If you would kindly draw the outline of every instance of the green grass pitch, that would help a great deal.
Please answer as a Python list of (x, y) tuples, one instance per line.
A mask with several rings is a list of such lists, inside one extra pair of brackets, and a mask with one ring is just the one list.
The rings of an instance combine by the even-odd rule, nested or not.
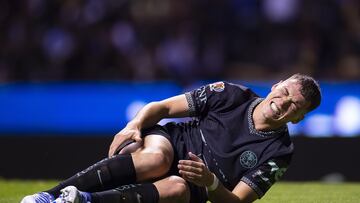
[[(256, 201), (256, 203), (360, 203), (360, 183), (339, 183), (329, 184), (317, 182), (279, 182), (274, 185), (261, 200)], [(54, 181), (34, 181), (12, 180), (6, 180), (0, 179), (0, 203), (19, 203), (23, 196), (47, 189), (53, 186), (58, 182)]]

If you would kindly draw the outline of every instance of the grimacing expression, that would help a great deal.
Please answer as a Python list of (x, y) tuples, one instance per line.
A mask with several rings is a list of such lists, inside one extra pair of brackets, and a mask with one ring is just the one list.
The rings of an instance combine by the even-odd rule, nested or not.
[(271, 92), (269, 94), (265, 99), (265, 104), (262, 112), (265, 119), (271, 122), (282, 123), (292, 122), (293, 123), (297, 123), (302, 120), (307, 112), (306, 110), (309, 105), (310, 107), (310, 102), (307, 102), (303, 96), (300, 91), (301, 87), (299, 83), (298, 83), (296, 79), (287, 79), (276, 84), (272, 86)]

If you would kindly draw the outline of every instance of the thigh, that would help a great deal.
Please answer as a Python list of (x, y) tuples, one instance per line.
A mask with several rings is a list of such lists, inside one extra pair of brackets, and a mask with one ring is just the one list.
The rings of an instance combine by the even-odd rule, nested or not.
[(143, 141), (142, 143), (136, 142), (133, 140), (128, 140), (123, 143), (124, 146), (119, 150), (118, 154), (130, 154), (140, 152), (156, 152), (160, 151), (167, 154), (172, 154), (174, 150), (169, 140), (161, 135), (154, 134), (150, 134), (143, 137)]
[(173, 147), (171, 143), (168, 138), (164, 137), (163, 135), (155, 134), (151, 134), (147, 135), (143, 138), (144, 140), (143, 146), (140, 151), (143, 153), (148, 153), (159, 152), (165, 154), (166, 156), (170, 156), (173, 157), (174, 153)]
[(144, 137), (144, 142), (142, 146), (134, 152), (132, 154), (134, 165), (136, 171), (137, 181), (146, 181), (152, 179), (159, 178), (167, 174), (170, 169), (173, 162), (174, 156), (174, 151), (171, 144), (169, 140), (161, 135), (151, 134)]
[(167, 131), (161, 126), (159, 125), (154, 125), (156, 126), (142, 130), (141, 135), (142, 133), (143, 143), (138, 143), (133, 140), (128, 140), (123, 143), (124, 147), (122, 147), (120, 151), (119, 149), (119, 154), (127, 154), (141, 152), (162, 152), (168, 155), (173, 155), (174, 151), (173, 147), (174, 147), (171, 142), (171, 138)]
[(174, 163), (174, 150), (173, 145), (170, 140), (170, 136), (166, 130), (162, 126), (156, 125), (152, 127), (144, 130), (142, 130), (143, 144), (134, 143), (130, 144), (122, 149), (120, 153), (131, 153), (133, 158), (134, 165), (136, 170), (137, 182), (146, 181), (160, 178), (173, 172), (174, 165), (178, 162)]

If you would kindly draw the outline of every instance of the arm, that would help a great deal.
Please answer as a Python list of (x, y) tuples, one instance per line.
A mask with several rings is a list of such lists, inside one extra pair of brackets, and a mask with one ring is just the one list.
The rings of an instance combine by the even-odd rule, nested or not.
[(188, 103), (184, 94), (176, 96), (157, 102), (152, 102), (144, 106), (131, 121), (127, 124), (125, 128), (115, 135), (109, 149), (109, 156), (112, 156), (120, 145), (125, 141), (131, 139), (135, 140), (137, 142), (142, 142), (140, 130), (145, 128), (150, 127), (158, 123), (161, 119), (165, 118), (184, 117), (189, 116), (188, 109)]
[(184, 94), (176, 96), (157, 102), (152, 102), (144, 106), (137, 114), (133, 120), (129, 122), (130, 125), (134, 125), (139, 129), (150, 127), (158, 123), (161, 119), (166, 118), (184, 117), (188, 116), (188, 104)]
[(239, 182), (231, 192), (224, 187), (221, 183), (211, 191), (209, 191), (209, 186), (212, 186), (215, 177), (200, 158), (193, 154), (189, 153), (190, 160), (180, 160), (178, 165), (179, 171), (183, 178), (201, 187), (207, 187), (209, 199), (212, 203), (221, 203), (226, 202), (233, 203), (248, 203), (260, 198), (268, 191), (273, 184), (281, 178), (287, 169), (288, 166), (291, 159), (292, 154), (288, 154), (270, 159), (247, 173), (243, 176)]
[[(209, 171), (201, 159), (195, 155), (190, 152), (189, 156), (191, 160), (180, 160), (178, 165), (179, 171), (183, 178), (188, 181), (193, 183), (201, 187), (205, 187), (210, 188), (208, 187), (214, 183), (215, 175)], [(258, 199), (257, 193), (249, 186), (245, 182), (240, 181), (234, 189), (230, 191), (226, 188), (219, 182), (219, 185), (212, 191), (208, 190), (208, 194), (209, 200), (213, 203), (224, 203), (222, 202), (231, 203), (250, 203)]]
[(210, 191), (208, 192), (209, 200), (213, 203), (222, 202), (226, 202), (233, 203), (231, 202), (238, 203), (250, 203), (258, 199), (258, 197), (254, 190), (244, 182), (240, 181), (237, 185), (233, 190), (234, 191), (230, 191), (224, 187), (220, 182), (219, 185), (214, 191)]

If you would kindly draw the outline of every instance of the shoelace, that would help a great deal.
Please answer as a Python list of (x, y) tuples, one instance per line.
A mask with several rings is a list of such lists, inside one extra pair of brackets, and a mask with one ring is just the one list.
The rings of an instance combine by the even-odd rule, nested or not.
[(50, 195), (46, 193), (42, 192), (38, 194), (35, 198), (36, 201), (39, 201), (39, 203), (49, 203), (51, 200), (52, 199)]

